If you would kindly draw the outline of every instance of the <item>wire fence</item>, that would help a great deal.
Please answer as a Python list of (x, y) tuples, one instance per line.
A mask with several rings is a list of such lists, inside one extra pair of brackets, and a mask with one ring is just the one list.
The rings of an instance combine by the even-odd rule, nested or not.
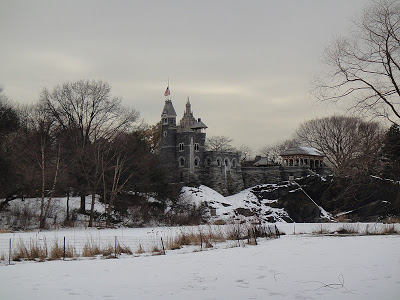
[(166, 254), (166, 251), (180, 249), (184, 246), (192, 246), (194, 250), (201, 250), (205, 248), (211, 248), (218, 244), (230, 242), (230, 246), (240, 246), (246, 244), (257, 244), (257, 238), (278, 238), (282, 234), (300, 234), (333, 235), (341, 234), (352, 235), (400, 234), (400, 224), (380, 224), (376, 223), (364, 224), (359, 223), (355, 224), (350, 223), (336, 224), (331, 223), (317, 224), (291, 224), (281, 224), (279, 230), (276, 224), (265, 225), (246, 225), (239, 223), (235, 224), (202, 226), (183, 228), (166, 228), (150, 230), (145, 229), (139, 233), (140, 229), (115, 231), (88, 231), (84, 230), (75, 232), (48, 232), (4, 234), (0, 235), (0, 264), (6, 265), (16, 261), (32, 260), (41, 261), (56, 259), (65, 259), (83, 257), (94, 257), (100, 255), (107, 257), (116, 257), (122, 254), (139, 255)]
[(239, 225), (230, 227), (200, 228), (196, 230), (182, 230), (174, 233), (168, 232), (164, 233), (150, 232), (144, 236), (116, 235), (102, 235), (98, 234), (80, 235), (71, 235), (53, 236), (38, 234), (24, 237), (20, 236), (0, 239), (0, 259), (2, 264), (11, 264), (12, 261), (33, 260), (37, 260), (41, 261), (55, 259), (65, 259), (81, 257), (93, 257), (98, 255), (102, 255), (106, 257), (116, 257), (122, 254), (165, 254), (167, 250), (174, 250), (179, 249), (183, 246), (194, 246), (200, 250), (213, 247), (218, 243), (223, 243), (229, 241), (237, 242), (239, 246), (246, 242), (249, 244), (257, 244), (257, 237), (263, 237), (270, 238), (279, 236), (279, 230), (275, 225), (269, 226), (247, 227)]
[(162, 237), (155, 236), (141, 237), (140, 238), (127, 236), (94, 236), (90, 237), (76, 236), (66, 236), (50, 238), (45, 237), (36, 237), (22, 238), (20, 237), (0, 240), (0, 258), (3, 263), (10, 264), (12, 260), (17, 261), (25, 259), (53, 259), (73, 257), (88, 257), (101, 254), (109, 256), (116, 256), (124, 253), (131, 254), (135, 253), (158, 252), (162, 251), (164, 241)]

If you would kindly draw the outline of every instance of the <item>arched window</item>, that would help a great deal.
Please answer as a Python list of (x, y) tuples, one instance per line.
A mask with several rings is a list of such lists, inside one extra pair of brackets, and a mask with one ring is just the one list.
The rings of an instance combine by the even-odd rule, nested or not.
[(164, 131), (163, 134), (164, 137), (168, 136), (167, 135), (167, 131)]
[(208, 158), (206, 158), (205, 163), (205, 164), (208, 168), (211, 164), (211, 160), (208, 156)]
[(194, 145), (194, 149), (195, 151), (199, 151), (199, 143), (195, 143)]
[(227, 158), (225, 158), (224, 161), (225, 166), (228, 167), (229, 167), (229, 159)]
[(180, 157), (179, 160), (179, 167), (184, 167), (185, 165), (185, 159), (182, 157)]
[(220, 167), (221, 167), (221, 158), (218, 157), (216, 161), (217, 161), (217, 166)]
[(232, 167), (235, 168), (236, 168), (237, 164), (236, 159), (232, 159)]
[(179, 143), (179, 150), (180, 152), (184, 151), (184, 143)]
[(199, 166), (200, 160), (198, 157), (195, 157), (194, 164), (195, 166)]

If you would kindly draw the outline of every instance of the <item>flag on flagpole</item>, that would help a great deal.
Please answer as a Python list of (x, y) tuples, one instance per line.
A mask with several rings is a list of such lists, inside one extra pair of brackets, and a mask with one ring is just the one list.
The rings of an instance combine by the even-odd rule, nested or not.
[(168, 86), (165, 91), (164, 96), (166, 96), (166, 97), (170, 95), (170, 91)]

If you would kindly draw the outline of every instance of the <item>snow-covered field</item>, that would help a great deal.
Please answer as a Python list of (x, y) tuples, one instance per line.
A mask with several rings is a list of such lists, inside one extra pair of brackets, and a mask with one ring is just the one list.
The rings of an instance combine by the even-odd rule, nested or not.
[[(19, 262), (9, 266), (4, 263), (0, 268), (0, 299), (7, 299), (262, 299), (399, 299), (400, 291), (400, 235), (336, 236), (323, 236), (297, 233), (315, 232), (321, 229), (335, 230), (344, 224), (278, 224), (279, 229), (287, 234), (278, 239), (259, 239), (257, 246), (232, 247), (235, 245), (226, 242), (223, 246), (203, 251), (192, 245), (184, 250), (168, 251), (166, 255), (148, 256), (122, 256), (118, 259), (83, 259), (66, 261), (30, 262)], [(138, 239), (178, 234), (183, 228), (143, 228), (139, 229), (97, 230), (73, 230), (53, 232), (6, 233), (0, 235), (0, 240), (32, 238), (44, 236), (48, 239), (61, 236), (90, 237), (124, 236)], [(349, 224), (362, 230), (368, 226), (377, 230), (383, 224)]]

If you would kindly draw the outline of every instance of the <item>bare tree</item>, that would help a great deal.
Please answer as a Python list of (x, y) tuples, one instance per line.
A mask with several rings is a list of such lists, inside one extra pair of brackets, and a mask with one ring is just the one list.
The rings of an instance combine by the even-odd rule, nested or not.
[(14, 193), (17, 186), (18, 186), (18, 182), (16, 182), (15, 173), (15, 168), (10, 158), (12, 151), (13, 151), (12, 147), (9, 147), (9, 140), (13, 138), (12, 136), (18, 131), (21, 125), (18, 109), (15, 107), (4, 93), (2, 88), (0, 85), (0, 197), (7, 197), (10, 193)]
[(221, 135), (219, 136), (215, 136), (207, 137), (205, 146), (207, 151), (235, 151), (235, 149), (231, 144), (233, 140), (226, 136)]
[(367, 122), (357, 117), (339, 116), (333, 116), (324, 118), (311, 120), (301, 124), (297, 131), (297, 135), (303, 145), (314, 147), (324, 153), (327, 159), (332, 166), (336, 174), (341, 175), (347, 175), (355, 171), (359, 172), (362, 171), (371, 172), (378, 160), (377, 157), (378, 151), (382, 144), (383, 130), (379, 123), (373, 122)]
[(276, 164), (280, 162), (280, 154), (287, 149), (292, 146), (296, 146), (299, 145), (299, 140), (295, 138), (293, 138), (272, 145), (268, 145), (263, 147), (259, 150), (259, 152), (262, 156), (267, 157), (269, 162), (272, 164)]
[(37, 194), (40, 201), (40, 205), (39, 228), (45, 228), (47, 219), (52, 202), (53, 197), (59, 177), (60, 163), (60, 146), (58, 143), (53, 131), (53, 126), (54, 119), (44, 113), (39, 106), (34, 106), (30, 111), (25, 120), (26, 124), (9, 142), (13, 149), (12, 159), (15, 165), (20, 181), (18, 184), (25, 187), (24, 191), (30, 195)]
[[(85, 179), (90, 189), (92, 196), (96, 193), (95, 189), (98, 185), (100, 172), (88, 165), (100, 161), (95, 159), (88, 161), (88, 157), (96, 158), (96, 153), (90, 156), (87, 152), (89, 145), (96, 144), (96, 141), (103, 140), (111, 140), (121, 132), (125, 132), (130, 130), (137, 119), (139, 114), (136, 110), (123, 107), (121, 103), (121, 98), (111, 96), (111, 87), (106, 83), (102, 81), (95, 81), (81, 80), (73, 83), (65, 83), (54, 88), (51, 92), (46, 89), (43, 90), (40, 99), (40, 103), (45, 109), (48, 114), (54, 117), (59, 130), (64, 130), (73, 129), (75, 136), (75, 147), (77, 156), (80, 163), (80, 170), (76, 171), (76, 176), (81, 178), (80, 182)], [(85, 211), (85, 197), (84, 188), (81, 186), (81, 211)], [(97, 152), (96, 147), (90, 149)]]
[(383, 117), (394, 123), (400, 124), (400, 2), (393, 0), (383, 0), (375, 2), (363, 12), (360, 21), (356, 22), (356, 30), (353, 35), (346, 38), (338, 38), (329, 46), (325, 53), (328, 70), (326, 75), (316, 81), (314, 93), (318, 99), (335, 101), (348, 99), (352, 101), (350, 106), (356, 111), (374, 116)]
[(242, 144), (238, 149), (239, 152), (241, 152), (241, 160), (242, 162), (247, 161), (252, 159), (253, 153), (252, 149), (247, 145)]

